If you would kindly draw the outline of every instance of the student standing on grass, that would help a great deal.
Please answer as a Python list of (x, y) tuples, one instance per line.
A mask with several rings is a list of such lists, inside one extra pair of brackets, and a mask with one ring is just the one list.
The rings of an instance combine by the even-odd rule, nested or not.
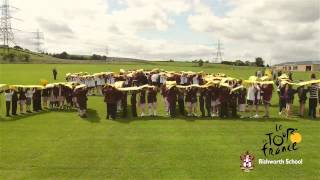
[(27, 108), (26, 106), (27, 111), (25, 112), (32, 113), (31, 108), (32, 101), (33, 95), (35, 92), (35, 90), (30, 88), (27, 88), (26, 91), (26, 98), (27, 96), (26, 104)]
[[(318, 100), (319, 86), (318, 84), (314, 83), (309, 87), (309, 117), (314, 118), (315, 120), (316, 116), (316, 113)], [(315, 74), (312, 74), (311, 76), (311, 80), (316, 80), (316, 78)]]
[[(137, 100), (137, 91), (131, 91), (131, 100), (130, 98), (131, 102), (131, 109), (132, 117), (137, 117), (137, 106), (136, 108)], [(137, 81), (136, 80), (132, 80), (132, 87), (136, 86)]]
[(59, 105), (59, 88), (60, 87), (56, 86), (54, 87), (53, 88), (53, 94), (54, 98), (53, 99), (54, 107), (57, 107), (58, 109)]
[(197, 107), (198, 103), (197, 105), (198, 97), (197, 99), (198, 88), (196, 87), (192, 87), (191, 90), (191, 102), (192, 112), (192, 116), (197, 117), (198, 115), (197, 116), (197, 111), (198, 105)]
[(41, 90), (37, 89), (36, 89), (34, 94), (33, 97), (33, 111), (37, 112), (41, 110), (42, 110), (41, 105)]
[(307, 95), (308, 89), (305, 88), (305, 86), (302, 86), (298, 88), (297, 91), (299, 99), (299, 115), (300, 117), (304, 117), (305, 109), (305, 104), (307, 99)]
[(15, 90), (13, 90), (12, 101), (12, 115), (15, 116), (17, 115), (17, 111), (18, 101), (18, 92)]
[[(230, 92), (229, 97), (230, 97), (229, 106), (230, 110), (231, 108), (231, 117), (234, 118), (239, 118), (239, 114), (238, 116), (237, 111), (238, 101), (237, 103), (238, 95), (239, 92), (237, 91), (233, 91), (235, 92)], [(230, 84), (232, 88), (236, 88), (237, 86), (237, 84)]]
[(6, 103), (6, 116), (9, 117), (10, 115), (11, 99), (12, 101), (13, 92), (10, 90), (6, 90), (4, 94), (5, 95)]
[(49, 93), (49, 89), (46, 88), (42, 90), (42, 105), (46, 110), (48, 107), (48, 103)]
[(123, 118), (127, 118), (127, 108), (128, 104), (127, 103), (127, 99), (128, 93), (126, 92), (121, 92), (121, 100), (122, 112), (122, 116)]
[(215, 85), (212, 90), (211, 93), (212, 91), (211, 99), (212, 113), (212, 117), (216, 117), (219, 116), (220, 112), (219, 113), (221, 102), (220, 100), (221, 88), (217, 86), (219, 85)]
[(104, 101), (106, 104), (107, 114), (106, 119), (110, 119), (114, 120), (116, 119), (117, 107), (117, 103), (119, 99), (118, 91), (114, 88), (116, 87), (108, 86), (104, 88), (103, 91), (104, 97), (105, 95)]
[(286, 104), (285, 89), (285, 84), (282, 84), (280, 83), (278, 91), (280, 92), (278, 92), (279, 94), (279, 115), (281, 115), (285, 112), (286, 108)]
[[(239, 90), (238, 95), (238, 106), (239, 112), (245, 112), (246, 108), (246, 99), (247, 89), (245, 88), (243, 88)], [(239, 86), (243, 85), (242, 84), (242, 80), (239, 80)]]
[(26, 98), (27, 100), (26, 95), (26, 94), (23, 88), (19, 88), (19, 102), (20, 110), (20, 114), (24, 114), (24, 106), (26, 102)]
[(161, 88), (161, 94), (163, 98), (164, 102), (165, 110), (167, 115), (169, 115), (169, 105), (167, 97), (167, 92), (168, 92), (167, 88), (165, 84), (163, 84)]
[(255, 112), (256, 114), (251, 118), (259, 118), (259, 114), (258, 116), (259, 111), (260, 91), (260, 87), (256, 84), (251, 84), (249, 88), (248, 89), (247, 97), (247, 101), (249, 108), (249, 112), (254, 112), (254, 109), (253, 109), (255, 106)]
[(177, 86), (172, 86), (174, 87), (169, 87), (166, 94), (169, 108), (169, 113), (170, 117), (174, 118), (176, 115), (175, 110), (176, 112), (176, 109), (177, 95), (178, 89), (175, 87)]
[(186, 90), (185, 102), (187, 109), (187, 116), (190, 116), (188, 117), (192, 116), (192, 103), (191, 101), (192, 91), (191, 87), (188, 87)]
[(263, 92), (263, 101), (265, 112), (265, 116), (264, 114), (263, 118), (269, 118), (270, 116), (269, 110), (270, 108), (272, 96), (273, 90), (273, 85), (271, 84), (265, 84), (263, 85), (262, 85), (261, 89)]
[(221, 86), (220, 88), (221, 90), (219, 94), (220, 105), (219, 116), (221, 118), (228, 118), (229, 116), (229, 102), (227, 101), (230, 101), (230, 89), (227, 87)]
[(73, 103), (72, 98), (73, 100), (73, 95), (72, 91), (74, 91), (70, 88), (66, 88), (65, 91), (65, 96), (67, 107), (65, 108), (70, 109), (73, 107)]
[(279, 104), (278, 102), (279, 108), (279, 115), (282, 115), (283, 112), (285, 112), (286, 105), (286, 101), (284, 97), (284, 85), (286, 84), (282, 84), (280, 80), (279, 79), (276, 81), (278, 96), (279, 96), (278, 100), (279, 98)]
[(205, 88), (204, 91), (205, 95), (204, 93), (205, 97), (205, 105), (207, 113), (207, 117), (211, 117), (211, 113), (212, 109), (211, 107), (212, 91), (212, 87), (207, 87), (209, 88)]
[(57, 76), (58, 72), (56, 68), (53, 68), (52, 72), (53, 74), (54, 80), (58, 79), (57, 78)]
[(292, 85), (288, 84), (285, 85), (285, 90), (284, 95), (286, 102), (286, 116), (289, 117), (291, 116), (292, 111), (292, 107), (294, 99), (295, 90), (293, 88), (292, 90)]
[(136, 98), (137, 92), (136, 91), (132, 91), (131, 94), (131, 109), (132, 115), (133, 117), (137, 117), (137, 110), (136, 105), (137, 101)]
[(156, 87), (152, 87), (154, 88), (149, 88), (148, 91), (147, 96), (148, 104), (149, 116), (157, 116), (157, 91)]
[(180, 115), (184, 116), (185, 114), (185, 107), (184, 98), (185, 100), (184, 92), (185, 90), (181, 88), (182, 89), (178, 89), (178, 103)]
[(145, 116), (146, 104), (146, 90), (144, 89), (143, 88), (140, 92), (140, 98), (139, 103), (141, 111), (141, 117), (144, 117)]
[(75, 95), (77, 99), (77, 101), (79, 108), (78, 107), (79, 116), (82, 118), (86, 118), (87, 116), (87, 95), (88, 91), (87, 88), (80, 88), (75, 90)]
[(58, 88), (59, 88), (58, 97), (58, 103), (59, 105), (58, 104), (59, 109), (64, 109), (65, 94), (65, 87), (61, 85), (59, 85)]
[(199, 100), (200, 111), (201, 113), (201, 117), (205, 117), (205, 93), (206, 89), (204, 88), (199, 88), (200, 93)]
[(47, 91), (48, 89), (49, 97), (49, 108), (52, 110), (54, 108), (55, 100), (53, 89), (54, 88), (48, 88)]

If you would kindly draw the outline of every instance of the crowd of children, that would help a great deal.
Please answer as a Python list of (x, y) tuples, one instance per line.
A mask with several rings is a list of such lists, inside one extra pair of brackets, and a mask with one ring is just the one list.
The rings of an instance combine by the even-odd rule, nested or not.
[(19, 114), (23, 115), (26, 113), (39, 112), (45, 109), (52, 110), (67, 110), (73, 108), (78, 108), (80, 117), (86, 117), (87, 86), (81, 85), (71, 84), (65, 83), (57, 83), (53, 84), (49, 84), (45, 86), (9, 86), (4, 92), (6, 103), (6, 117), (19, 115), (17, 111), (19, 105)]
[[(73, 107), (78, 108), (80, 117), (86, 117), (87, 101), (87, 95), (99, 95), (104, 96), (104, 101), (106, 105), (107, 119), (116, 119), (117, 114), (121, 113), (122, 118), (128, 117), (128, 104), (130, 104), (132, 117), (142, 116), (157, 116), (159, 97), (163, 98), (164, 105), (166, 113), (172, 117), (179, 115), (191, 117), (205, 117), (236, 118), (240, 117), (245, 118), (260, 118), (259, 113), (261, 106), (264, 111), (263, 118), (270, 118), (270, 107), (273, 94), (275, 92), (274, 83), (270, 77), (266, 76), (253, 76), (244, 81), (229, 77), (223, 74), (211, 74), (188, 72), (168, 72), (155, 69), (151, 71), (136, 70), (134, 71), (127, 71), (121, 70), (120, 73), (104, 72), (91, 75), (84, 73), (67, 74), (66, 79), (69, 83), (64, 83), (50, 84), (42, 88), (9, 88), (5, 92), (7, 112), (7, 116), (10, 116), (10, 106), (12, 116), (17, 115), (17, 107), (20, 106), (20, 113), (31, 113), (31, 105), (33, 105), (33, 111), (40, 111), (44, 108), (53, 109), (69, 109)], [(316, 118), (317, 105), (320, 103), (319, 92), (319, 83), (313, 73), (311, 78), (312, 82), (308, 83), (301, 82), (297, 84), (292, 81), (292, 76), (287, 76), (284, 74), (275, 78), (276, 87), (279, 97), (279, 115), (285, 114), (289, 118), (292, 114), (292, 107), (296, 93), (299, 99), (299, 115), (303, 118), (305, 111), (305, 105), (309, 97), (309, 117)]]

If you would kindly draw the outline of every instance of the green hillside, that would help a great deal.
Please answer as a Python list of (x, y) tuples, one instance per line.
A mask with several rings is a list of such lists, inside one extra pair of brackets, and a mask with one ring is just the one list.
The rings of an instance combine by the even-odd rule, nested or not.
[[(3, 64), (10, 64), (15, 63), (22, 64), (20, 63), (27, 64), (29, 63), (34, 64), (44, 64), (48, 63), (49, 64), (91, 64), (91, 63), (95, 64), (100, 63), (104, 64), (107, 62), (104, 60), (83, 60), (65, 59), (61, 59), (44, 54), (37, 53), (35, 52), (18, 49), (10, 48), (9, 50), (4, 48), (0, 48), (0, 63)], [(145, 60), (129, 58), (119, 57), (108, 57), (108, 62), (111, 63), (116, 61), (129, 62), (145, 62)], [(88, 55), (77, 55), (83, 57), (90, 58), (90, 56)]]

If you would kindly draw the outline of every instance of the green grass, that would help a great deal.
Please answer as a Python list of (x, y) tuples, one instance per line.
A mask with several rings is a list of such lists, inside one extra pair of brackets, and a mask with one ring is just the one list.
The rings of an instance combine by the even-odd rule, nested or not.
[[(23, 116), (13, 119), (4, 117), (4, 110), (3, 95), (1, 95), (0, 138), (0, 179), (316, 179), (320, 178), (319, 131), (320, 121), (295, 118), (289, 119), (279, 118), (277, 114), (277, 96), (274, 92), (272, 112), (273, 118), (268, 120), (258, 119), (232, 119), (224, 120), (196, 119), (179, 117), (174, 120), (166, 117), (164, 112), (163, 103), (159, 103), (159, 112), (161, 117), (154, 119), (148, 117), (135, 119), (131, 118), (114, 121), (105, 120), (105, 107), (102, 97), (89, 97), (89, 116), (86, 120), (79, 118), (76, 112), (46, 112)], [(168, 70), (187, 70), (211, 72), (222, 72), (232, 76), (246, 79), (255, 72), (257, 68), (241, 67), (243, 68), (218, 65), (210, 65), (200, 68), (191, 63), (165, 63), (161, 62), (137, 63), (114, 63), (102, 65), (86, 64), (74, 65), (46, 64), (22, 65), (0, 64), (0, 83), (17, 84), (38, 84), (41, 78), (52, 81), (51, 70), (55, 66), (59, 72), (59, 81), (63, 81), (64, 75), (68, 72), (88, 71), (86, 72), (117, 71), (121, 68), (129, 69), (142, 68), (146, 69), (161, 68)], [(249, 173), (242, 172), (239, 167), (240, 163), (239, 158), (240, 154), (248, 150), (255, 155), (256, 159), (264, 158), (260, 150), (265, 134), (273, 130), (276, 124), (281, 124), (287, 127), (298, 128), (303, 137), (298, 151), (281, 155), (275, 159), (290, 158), (298, 159), (303, 158), (304, 164), (300, 166), (281, 165), (275, 166), (260, 165), (255, 161), (255, 170)], [(309, 79), (310, 73), (294, 73), (295, 79)]]

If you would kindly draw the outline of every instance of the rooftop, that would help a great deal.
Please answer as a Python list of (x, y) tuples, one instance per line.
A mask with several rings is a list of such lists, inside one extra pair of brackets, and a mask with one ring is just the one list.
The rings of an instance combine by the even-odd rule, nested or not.
[(288, 62), (277, 64), (274, 66), (289, 65), (312, 65), (316, 64), (320, 65), (320, 60), (316, 60), (318, 61), (304, 61), (292, 62)]

